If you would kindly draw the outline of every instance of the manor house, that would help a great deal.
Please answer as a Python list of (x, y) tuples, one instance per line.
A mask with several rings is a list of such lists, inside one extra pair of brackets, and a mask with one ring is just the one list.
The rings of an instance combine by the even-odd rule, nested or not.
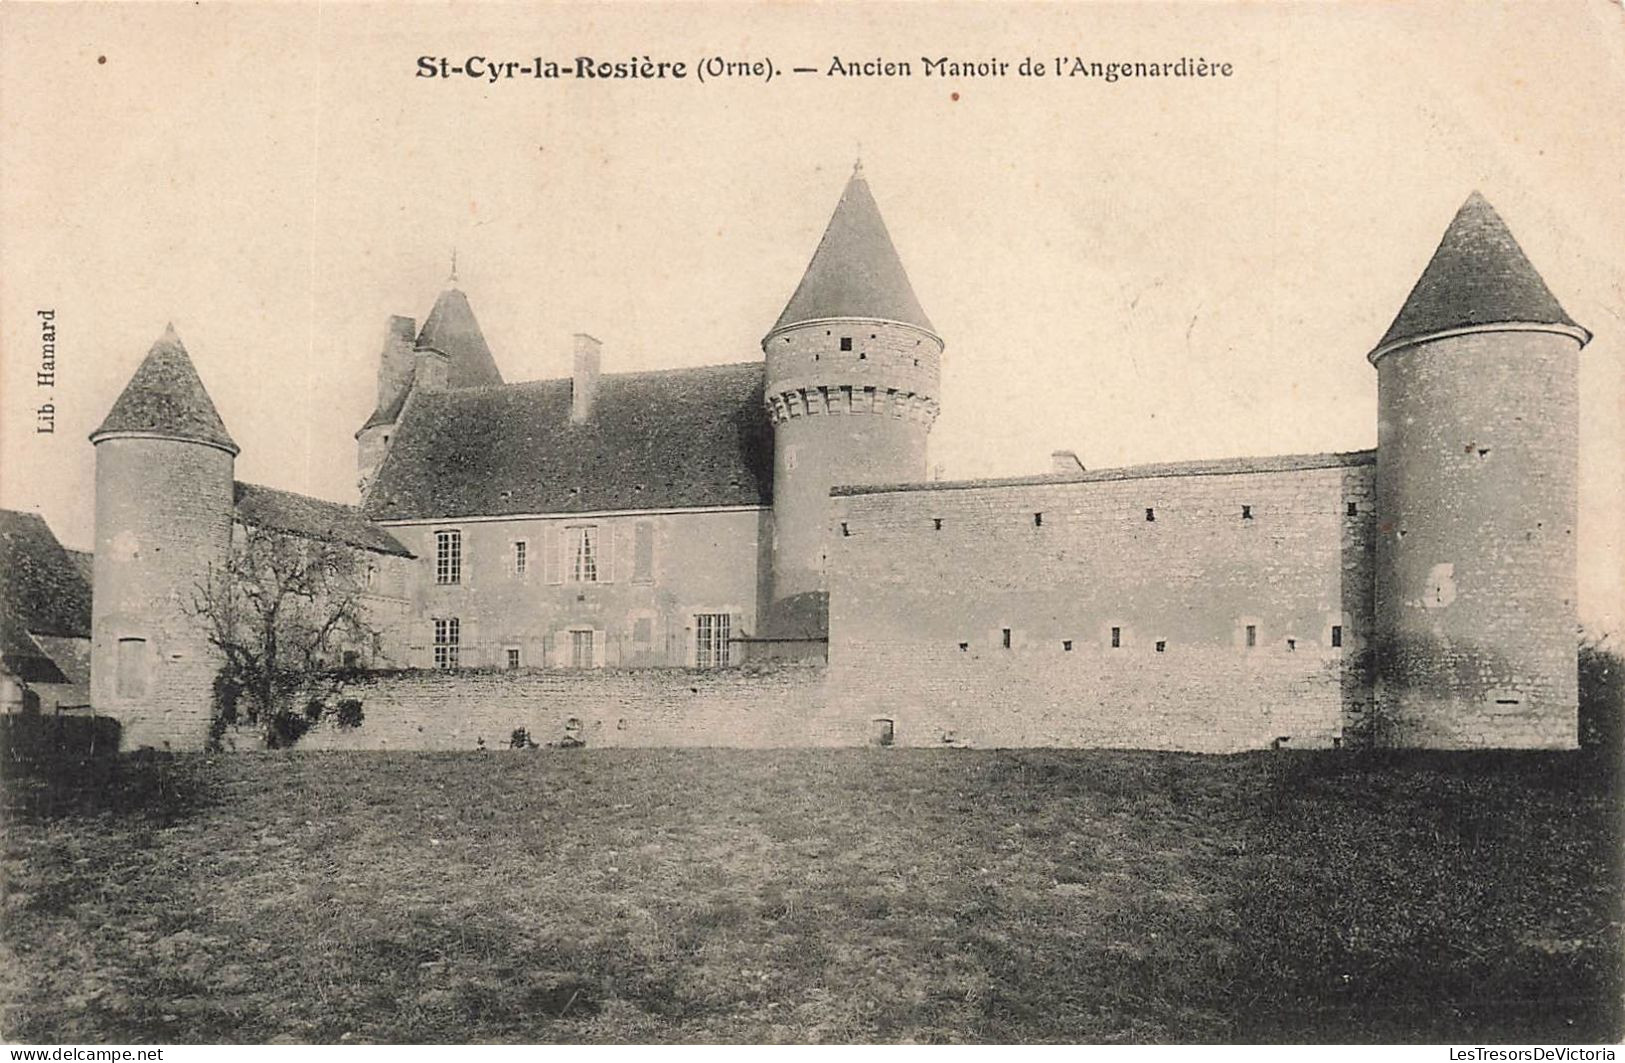
[(360, 504), (351, 508), (235, 481), (233, 443), (181, 341), (171, 331), (158, 341), (92, 440), (98, 462), (90, 696), (97, 711), (123, 721), (126, 745), (201, 746), (217, 658), (183, 600), (248, 526), (347, 544), (366, 555), (367, 597), (383, 639), (371, 677), (354, 680), (367, 722), (308, 740), (323, 746), (462, 748), (507, 744), (510, 733), (596, 744), (1096, 745), (1209, 750), (1350, 743), (1558, 748), (1576, 744), (1577, 353), (1590, 337), (1560, 307), (1490, 204), (1475, 193), (1461, 208), (1391, 327), (1371, 348), (1380, 399), (1376, 450), (1088, 470), (1063, 451), (1043, 475), (963, 482), (927, 481), (927, 440), (938, 411), (944, 342), (919, 302), (860, 166), (852, 174), (805, 272), (753, 358), (699, 368), (609, 373), (598, 341), (578, 334), (569, 378), (508, 383), (455, 276), (424, 319), (390, 317), (378, 354), (376, 407), (356, 434)]

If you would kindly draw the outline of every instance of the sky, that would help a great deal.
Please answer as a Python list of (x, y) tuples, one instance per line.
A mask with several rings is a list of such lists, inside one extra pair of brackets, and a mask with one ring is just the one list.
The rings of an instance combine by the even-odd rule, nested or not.
[[(946, 479), (1043, 472), (1053, 449), (1074, 449), (1091, 468), (1155, 461), (1359, 449), (1376, 444), (1376, 374), (1366, 360), (1463, 200), (1476, 188), (1492, 201), (1571, 316), (1597, 335), (1582, 356), (1581, 618), (1595, 630), (1620, 631), (1625, 523), (1625, 17), (1618, 2), (1530, 4), (618, 5), (0, 6), (0, 506), (43, 512), (68, 546), (92, 546), (92, 432), (166, 323), (173, 321), (241, 452), (237, 478), (354, 502), (355, 432), (373, 407), (377, 357), (389, 314), (425, 318), (457, 252), (459, 277), (508, 381), (567, 375), (574, 331), (602, 339), (605, 372), (749, 361), (797, 283), (858, 155), (922, 303), (948, 344), (930, 461)], [(526, 60), (771, 59), (775, 78), (478, 81), (416, 77), (419, 56)], [(1232, 64), (1231, 77), (1105, 80), (1055, 76), (1056, 56), (1104, 62), (1198, 59)], [(35, 432), (41, 308), (57, 312), (56, 432)], [(1009, 62), (1005, 78), (924, 76), (923, 56)], [(828, 77), (835, 58), (910, 60), (914, 77)], [(1029, 55), (1051, 72), (1041, 79), (1014, 73)]]

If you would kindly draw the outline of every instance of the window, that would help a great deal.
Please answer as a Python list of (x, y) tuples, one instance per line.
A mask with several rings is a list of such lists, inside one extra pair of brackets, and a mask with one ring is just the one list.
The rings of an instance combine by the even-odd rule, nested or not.
[(1043, 523), (1043, 512), (1035, 512), (1033, 515), (1033, 525), (1036, 527), (1042, 527)]
[(851, 533), (847, 522), (841, 522), (840, 526), (842, 537), (849, 537)]
[(1346, 503), (1346, 516), (1358, 516), (1358, 502), (1351, 501)]
[(1157, 640), (1155, 643), (1155, 652), (1160, 653), (1165, 653), (1167, 644), (1165, 640)]
[(730, 663), (729, 656), (730, 616), (726, 614), (700, 614), (695, 616), (696, 666), (702, 668), (725, 668)]
[(1121, 636), (1121, 628), (1113, 626), (1110, 632), (1110, 644), (1112, 648), (1120, 648), (1122, 643)]
[(1343, 629), (1341, 625), (1333, 625), (1331, 628), (1330, 639), (1332, 648), (1341, 648), (1343, 644)]
[(1296, 638), (1288, 638), (1286, 641), (1288, 652), (1295, 651), (1296, 647)]
[(456, 618), (434, 619), (434, 664), (437, 669), (456, 669), (459, 665), (460, 637), (460, 620)]
[(653, 572), (655, 541), (653, 522), (641, 521), (636, 524), (634, 531), (634, 580), (647, 581), (653, 579)]
[(1002, 646), (1005, 649), (1010, 649), (1012, 645), (1012, 631), (1008, 628), (1003, 628), (1001, 632)]
[(638, 644), (643, 645), (651, 644), (653, 640), (652, 621), (651, 617), (643, 616), (634, 619), (633, 630), (633, 641)]
[(1148, 506), (1145, 510), (1145, 520), (1148, 522), (1153, 522), (1156, 520), (1154, 508)]
[(376, 586), (378, 574), (378, 566), (373, 563), (367, 563), (364, 574), (364, 587), (370, 590)]
[(937, 518), (933, 518), (933, 524), (934, 530), (941, 531), (943, 526), (943, 519), (939, 517)]
[(506, 667), (510, 670), (516, 670), (520, 668), (522, 662), (521, 649), (517, 647), (508, 647), (506, 650)]
[(571, 667), (579, 669), (589, 669), (595, 666), (594, 632), (590, 630), (575, 630), (570, 632), (571, 640)]
[(598, 582), (597, 538), (595, 525), (568, 527), (566, 532), (569, 554), (569, 582), (588, 583)]
[(519, 540), (512, 543), (513, 570), (514, 574), (522, 577), (526, 575), (528, 566), (528, 542), (524, 540)]
[(455, 531), (441, 531), (436, 533), (436, 584), (453, 584), (460, 583), (461, 565), (461, 532)]
[(1073, 648), (1073, 641), (1069, 639), (1062, 641), (1062, 647), (1064, 652), (1071, 652)]
[(115, 686), (116, 694), (121, 697), (141, 697), (146, 695), (148, 687), (147, 662), (147, 641), (142, 638), (119, 638), (117, 646)]
[(848, 352), (852, 350), (852, 341), (851, 337), (841, 337), (839, 343), (839, 349), (844, 352)]
[(1241, 517), (1244, 521), (1253, 519), (1252, 506), (1248, 504), (1243, 504), (1241, 507)]
[(969, 647), (969, 642), (959, 642), (958, 647), (961, 652), (967, 652)]
[(1256, 625), (1246, 625), (1245, 632), (1245, 645), (1249, 648), (1254, 648), (1257, 644), (1257, 629)]

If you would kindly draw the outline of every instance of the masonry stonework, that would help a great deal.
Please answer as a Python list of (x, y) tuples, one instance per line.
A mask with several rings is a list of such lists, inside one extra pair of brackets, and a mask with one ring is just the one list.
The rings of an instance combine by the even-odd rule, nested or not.
[(227, 560), (231, 531), (234, 455), (212, 444), (157, 438), (123, 437), (103, 436), (96, 447), (96, 530), (92, 638), (91, 697), (98, 712), (120, 718), (125, 747), (200, 748), (208, 734), (214, 681), (220, 662), (194, 607), (213, 570), (219, 570)]
[[(459, 619), (459, 665), (466, 667), (505, 667), (514, 651), (520, 667), (567, 667), (573, 665), (573, 633), (590, 632), (594, 667), (670, 665), (681, 667), (696, 663), (696, 615), (727, 616), (730, 636), (749, 635), (756, 627), (770, 517), (766, 509), (742, 507), (731, 511), (622, 514), (498, 520), (445, 521), (390, 525), (391, 532), (421, 560), (411, 585), (407, 627), (401, 633), (403, 665), (434, 667), (434, 620)], [(434, 567), (439, 533), (458, 535), (461, 568), (456, 582), (440, 582)], [(572, 541), (584, 529), (592, 529), (596, 567), (589, 582), (573, 569)]]
[[(584, 745), (588, 747), (683, 747), (773, 748), (862, 744), (865, 729), (829, 712), (824, 694), (825, 670), (817, 665), (780, 665), (768, 671), (609, 668), (587, 672), (536, 669), (396, 672), (365, 677), (325, 696), (329, 704), (353, 698), (362, 704), (363, 721), (358, 728), (338, 728), (330, 718), (301, 738), (302, 750), (469, 750), (508, 748), (517, 729), (538, 745)], [(253, 747), (253, 736), (238, 736), (243, 747)]]
[(1571, 335), (1542, 331), (1478, 332), (1421, 343), (1379, 358), (1379, 535), (1377, 597), (1385, 633), (1379, 687), (1383, 718), (1378, 741), (1397, 745), (1573, 748), (1577, 744), (1576, 575), (1578, 344)]
[(1364, 650), (1371, 635), (1372, 455), (1365, 453), (1260, 463), (1210, 463), (1101, 474), (1097, 478), (843, 490), (836, 500), (831, 567), (831, 696), (858, 717), (892, 722), (899, 745), (1117, 745), (1208, 750), (1335, 744), (1368, 713)]

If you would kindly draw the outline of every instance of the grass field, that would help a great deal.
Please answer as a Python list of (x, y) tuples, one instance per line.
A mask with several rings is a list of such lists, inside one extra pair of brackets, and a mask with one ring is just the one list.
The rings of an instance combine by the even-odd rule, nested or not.
[(15, 1041), (1221, 1041), (1593, 1041), (1621, 1036), (1620, 796), (1610, 773), (1585, 754), (1360, 756), (1296, 752), (1230, 757), (1083, 751), (870, 750), (782, 752), (581, 750), (457, 755), (285, 754), (122, 759), (91, 786), (17, 776), (5, 781), (3, 948), (0, 958), (0, 1035)]

